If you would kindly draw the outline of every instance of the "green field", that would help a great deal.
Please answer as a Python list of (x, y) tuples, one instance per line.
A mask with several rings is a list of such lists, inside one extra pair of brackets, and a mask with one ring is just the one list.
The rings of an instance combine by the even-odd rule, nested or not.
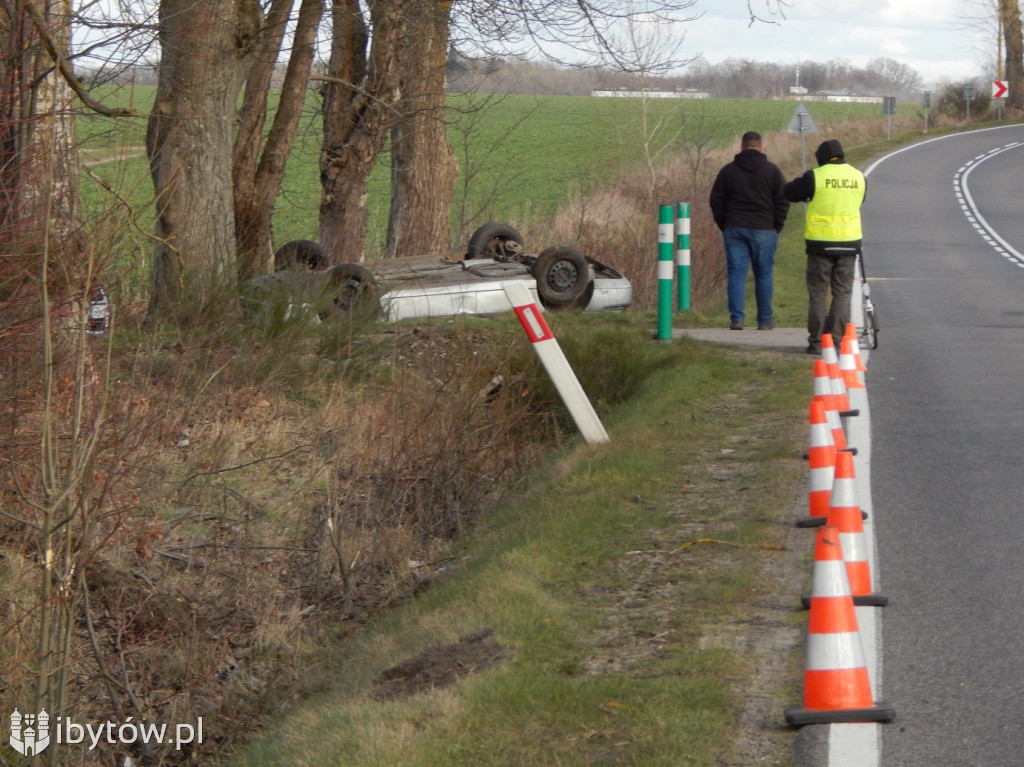
[[(546, 220), (575, 192), (588, 192), (642, 165), (641, 128), (645, 106), (641, 100), (581, 97), (451, 96), (449, 134), (462, 170), (452, 217), (460, 240), (482, 222), (494, 219), (526, 224)], [(705, 142), (728, 147), (744, 130), (755, 129), (765, 133), (782, 132), (794, 110), (793, 101), (731, 100), (682, 101), (653, 99), (646, 103), (648, 123), (663, 125), (653, 140), (658, 147), (670, 141), (680, 152), (685, 143)], [(111, 119), (84, 113), (77, 124), (86, 159), (106, 161), (95, 166), (95, 172), (126, 196), (146, 222), (152, 196), (144, 153), (145, 118)], [(319, 203), (320, 119), (316, 113), (318, 97), (311, 95), (275, 212), (275, 240), (280, 244), (294, 238), (316, 238)], [(370, 194), (371, 226), (368, 247), (371, 254), (382, 246), (387, 224), (389, 175), (386, 154), (372, 177)], [(819, 125), (881, 119), (878, 104), (812, 104), (809, 109)], [(131, 105), (143, 113), (152, 101), (153, 89), (142, 87), (107, 94), (110, 105)], [(88, 207), (97, 214), (114, 204), (110, 194), (87, 180), (83, 187)], [(116, 151), (126, 157), (111, 163)]]

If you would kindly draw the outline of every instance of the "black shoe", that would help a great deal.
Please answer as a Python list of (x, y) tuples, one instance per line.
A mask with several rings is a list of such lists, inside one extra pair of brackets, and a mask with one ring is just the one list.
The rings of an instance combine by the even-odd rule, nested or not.
[(742, 322), (736, 321), (732, 321), (730, 325), (730, 330), (743, 330), (743, 326)]
[(821, 354), (821, 347), (813, 344), (809, 344), (806, 350), (806, 353), (811, 354)]
[(776, 322), (774, 318), (766, 322), (757, 324), (758, 330), (773, 330), (776, 326)]

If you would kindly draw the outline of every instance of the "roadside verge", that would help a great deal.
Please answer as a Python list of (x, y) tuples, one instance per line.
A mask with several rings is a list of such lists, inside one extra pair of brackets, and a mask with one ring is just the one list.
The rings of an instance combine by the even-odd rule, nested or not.
[[(791, 763), (796, 735), (783, 723), (782, 709), (799, 694), (802, 621), (798, 595), (806, 586), (811, 541), (793, 527), (798, 515), (806, 514), (806, 404), (810, 386), (808, 359), (778, 348), (723, 346), (680, 340), (670, 344), (638, 396), (604, 417), (612, 441), (592, 448), (575, 443), (525, 484), (432, 570), (418, 595), (339, 646), (323, 659), (324, 692), (283, 714), (235, 765), (479, 765), (634, 763), (650, 765)], [(465, 671), (427, 684), (438, 660)], [(786, 334), (775, 330), (749, 334), (782, 342)], [(407, 694), (392, 694), (407, 679)], [(465, 656), (443, 652), (460, 646)]]

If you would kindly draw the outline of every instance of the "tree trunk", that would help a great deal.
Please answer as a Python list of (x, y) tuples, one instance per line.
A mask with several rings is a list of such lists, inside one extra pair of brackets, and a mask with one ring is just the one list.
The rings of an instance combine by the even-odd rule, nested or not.
[(359, 262), (364, 260), (368, 217), (366, 202), (368, 179), (395, 118), (394, 108), (399, 96), (398, 63), (394, 54), (401, 42), (408, 14), (406, 6), (415, 7), (417, 0), (370, 3), (370, 19), (373, 35), (368, 59), (365, 50), (370, 36), (357, 0), (335, 0), (332, 4), (333, 35), (329, 77), (325, 78), (324, 97), (324, 140), (320, 161), (322, 192), (319, 223), (320, 239), (331, 263)]
[(147, 126), (146, 143), (156, 200), (156, 234), (160, 241), (153, 256), (150, 319), (179, 319), (209, 307), (216, 296), (222, 299), (217, 310), (222, 317), (226, 308), (233, 307), (237, 281), (232, 173), (236, 101), (262, 20), (257, 0), (160, 0), (159, 37), (162, 51), (156, 100)]
[[(0, 118), (0, 248), (5, 253), (12, 253), (32, 236), (24, 230), (29, 226), (38, 234), (39, 223), (26, 217), (22, 194), (33, 186), (27, 183), (30, 153), (29, 149), (34, 139), (35, 119), (35, 94), (36, 70), (33, 37), (23, 2), (15, 4), (0, 4)], [(22, 271), (21, 265), (0, 262), (4, 265), (3, 275), (5, 284), (13, 286), (12, 277)], [(7, 298), (9, 288), (5, 287), (4, 297)]]
[(1000, 8), (1001, 24), (1004, 36), (1006, 76), (1009, 86), (1006, 105), (1011, 110), (1024, 110), (1024, 41), (1022, 33), (1022, 25), (1019, 4), (1018, 0), (1000, 0)]
[(244, 280), (271, 270), (273, 253), (272, 215), (302, 112), (315, 52), (315, 36), (323, 14), (323, 0), (302, 0), (293, 37), (292, 50), (272, 127), (264, 142), (262, 135), (266, 117), (268, 95), (287, 20), (294, 4), (293, 0), (274, 0), (269, 11), (256, 65), (247, 80), (239, 130), (235, 146), (234, 174), (235, 224), (240, 279)]
[(56, 69), (56, 63), (38, 39), (44, 33), (62, 57), (69, 51), (71, 9), (67, 0), (36, 1), (30, 12), (29, 0), (0, 6), (0, 191), (0, 249), (6, 254), (5, 261), (17, 254), (18, 265), (5, 264), (5, 277), (19, 269), (36, 277), (44, 246), (55, 268), (52, 273), (70, 279), (71, 285), (50, 285), (61, 293), (82, 289), (83, 255), (86, 245), (78, 183), (79, 160), (74, 127), (75, 93)]
[(452, 2), (431, 0), (416, 7), (403, 44), (397, 52), (400, 62), (402, 100), (399, 106), (401, 116), (392, 131), (392, 194), (385, 256), (390, 258), (405, 253), (447, 253), (451, 247), (451, 208), (458, 171), (458, 164), (447, 136), (445, 117), (446, 66), (449, 22)]
[[(82, 275), (82, 257), (87, 247), (78, 179), (79, 159), (74, 122), (74, 114), (77, 101), (74, 91), (55, 67), (55, 61), (41, 62), (48, 73), (39, 83), (36, 106), (37, 123), (32, 162), (36, 169), (33, 175), (40, 179), (41, 199), (35, 200), (46, 224), (46, 239), (51, 255), (59, 257), (64, 274)], [(72, 10), (70, 0), (49, 0), (46, 4), (44, 19), (50, 36), (63, 57), (70, 51)]]

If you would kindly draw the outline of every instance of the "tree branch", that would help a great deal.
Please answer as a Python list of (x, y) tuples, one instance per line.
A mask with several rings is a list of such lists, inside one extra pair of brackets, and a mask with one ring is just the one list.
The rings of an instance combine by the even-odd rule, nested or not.
[(46, 27), (44, 19), (40, 15), (32, 2), (25, 4), (28, 13), (38, 34), (60, 73), (85, 106), (102, 115), (109, 117), (139, 117), (144, 116), (135, 110), (128, 108), (110, 108), (93, 98), (79, 78), (75, 75), (71, 66), (66, 57), (59, 49), (56, 42)]
[(350, 82), (339, 78), (323, 75), (314, 75), (309, 78), (312, 81), (317, 81), (334, 83), (342, 85), (362, 96), (379, 104), (387, 110), (397, 115), (401, 115), (401, 112), (392, 105), (374, 95), (363, 88)]

